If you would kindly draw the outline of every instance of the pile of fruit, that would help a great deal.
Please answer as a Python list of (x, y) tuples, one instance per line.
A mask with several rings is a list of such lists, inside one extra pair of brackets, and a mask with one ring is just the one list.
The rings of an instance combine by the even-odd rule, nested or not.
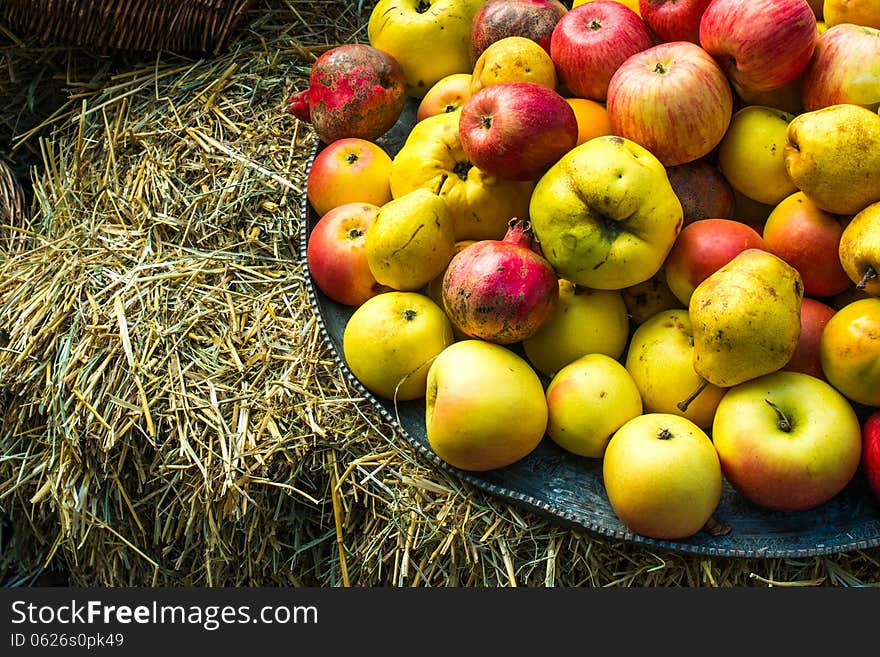
[[(310, 167), (306, 195), (318, 218), (306, 244), (309, 274), (326, 297), (353, 309), (343, 332), (344, 356), (351, 371), (370, 392), (389, 400), (424, 399), (426, 440), (441, 459), (462, 471), (488, 471), (523, 459), (546, 438), (583, 459), (600, 459), (607, 499), (622, 522), (637, 534), (660, 539), (685, 539), (705, 526), (719, 502), (724, 479), (751, 503), (781, 512), (809, 511), (839, 494), (861, 470), (880, 502), (880, 4), (873, 0), (583, 0), (378, 0), (368, 23), (369, 42), (338, 45), (313, 62), (308, 88), (289, 98), (289, 110), (312, 125), (324, 145)], [(414, 124), (398, 151), (391, 154), (378, 145), (409, 103), (418, 103)]]

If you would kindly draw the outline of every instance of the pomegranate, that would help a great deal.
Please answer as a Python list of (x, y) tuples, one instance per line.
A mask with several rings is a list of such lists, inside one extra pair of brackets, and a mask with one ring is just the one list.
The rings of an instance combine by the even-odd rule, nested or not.
[(443, 277), (442, 288), (443, 304), (453, 325), (467, 336), (501, 344), (512, 344), (534, 335), (557, 303), (559, 294), (558, 277), (551, 264), (539, 253), (529, 220), (510, 219), (505, 236), (500, 240), (482, 240), (474, 242), (457, 253), (450, 262)]
[(288, 110), (301, 121), (311, 123), (319, 139), (325, 143), (348, 137), (356, 137), (372, 141), (381, 136), (391, 128), (401, 115), (406, 101), (403, 69), (394, 56), (368, 45), (355, 43), (341, 45), (327, 51), (317, 58), (311, 68), (308, 88), (293, 94), (287, 100)]

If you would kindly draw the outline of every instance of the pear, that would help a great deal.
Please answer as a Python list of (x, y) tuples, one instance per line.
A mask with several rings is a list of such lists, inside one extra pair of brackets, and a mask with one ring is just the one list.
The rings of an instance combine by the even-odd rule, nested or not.
[(841, 235), (839, 245), (839, 258), (845, 272), (856, 285), (856, 289), (873, 296), (880, 296), (880, 201), (869, 205), (855, 215), (845, 227)]
[(803, 286), (800, 273), (779, 257), (760, 249), (751, 248), (743, 251), (699, 284), (690, 299), (688, 311), (692, 326), (694, 346), (693, 364), (697, 373), (707, 382), (720, 387), (729, 387), (782, 368), (793, 356), (800, 334), (800, 311), (803, 294)]
[(443, 272), (456, 252), (453, 218), (444, 199), (425, 188), (418, 188), (380, 206), (370, 230), (366, 233), (364, 246), (369, 268), (377, 282), (399, 291), (417, 291)]
[(860, 211), (872, 202), (880, 200), (880, 115), (863, 107), (851, 104), (836, 104), (798, 115), (789, 123), (784, 150), (784, 160), (787, 173), (797, 188), (822, 209), (835, 214), (851, 215)]

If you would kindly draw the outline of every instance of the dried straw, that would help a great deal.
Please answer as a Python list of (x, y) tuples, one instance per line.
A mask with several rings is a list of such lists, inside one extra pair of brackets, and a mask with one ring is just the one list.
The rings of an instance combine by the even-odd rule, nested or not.
[(4, 399), (0, 429), (0, 578), (11, 584), (41, 583), (55, 570), (71, 584), (89, 586), (598, 586), (847, 586), (878, 582), (878, 550), (800, 559), (737, 560), (660, 552), (571, 530), (482, 492), (424, 461), (347, 382), (324, 343), (308, 299), (297, 254), (305, 165), (316, 136), (284, 110), (284, 99), (303, 86), (313, 57), (334, 44), (363, 40), (367, 10), (359, 13), (349, 3), (260, 0), (248, 15), (242, 34), (225, 55), (197, 60), (167, 53), (149, 62), (132, 62), (72, 87), (65, 101), (12, 140), (16, 154), (33, 147), (40, 160), (31, 170), (35, 212), (30, 247), (0, 261), (0, 392)]

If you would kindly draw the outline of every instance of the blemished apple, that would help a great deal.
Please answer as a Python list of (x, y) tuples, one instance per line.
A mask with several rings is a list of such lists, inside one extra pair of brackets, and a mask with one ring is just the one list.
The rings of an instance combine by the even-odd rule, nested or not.
[(612, 435), (626, 422), (642, 413), (643, 407), (639, 390), (630, 374), (618, 360), (604, 354), (590, 353), (582, 356), (563, 367), (553, 376), (546, 390), (546, 395), (549, 412), (547, 434), (558, 445), (571, 453), (588, 458), (602, 458)]
[(621, 292), (631, 323), (636, 326), (640, 325), (661, 311), (684, 308), (685, 307), (669, 288), (665, 274), (665, 269), (662, 265), (656, 274), (643, 282), (624, 288)]
[(880, 105), (880, 30), (866, 26), (844, 23), (829, 28), (818, 37), (814, 54), (802, 76), (801, 89), (804, 110), (809, 111), (840, 103), (857, 104), (871, 110), (877, 110)]
[(838, 309), (826, 325), (820, 340), (820, 355), (823, 371), (828, 382), (850, 400), (868, 406), (880, 406), (880, 309), (880, 298), (870, 297), (853, 301)]
[(700, 21), (704, 12), (712, 0), (639, 0), (640, 15), (651, 30), (664, 42), (681, 41), (689, 41), (699, 45), (699, 37)]
[(378, 396), (391, 400), (403, 401), (421, 398), (426, 394), (428, 370), (434, 358), (454, 341), (452, 325), (442, 309), (427, 296), (418, 292), (389, 291), (372, 297), (355, 309), (345, 326), (343, 334), (343, 355), (351, 372), (367, 390)]
[(317, 154), (310, 167), (307, 176), (307, 198), (319, 217), (334, 207), (351, 202), (363, 202), (381, 206), (392, 198), (389, 181), (392, 163), (392, 158), (383, 148), (374, 142), (356, 137), (338, 139), (330, 143)]
[(698, 533), (711, 518), (720, 501), (723, 479), (718, 455), (708, 435), (691, 421), (678, 415), (659, 413), (644, 413), (627, 422), (617, 430), (607, 445), (603, 459), (603, 480), (609, 502), (621, 522), (634, 533), (657, 539), (683, 539)]
[(416, 115), (416, 121), (438, 114), (459, 111), (464, 103), (470, 97), (471, 73), (456, 73), (443, 77), (429, 89), (419, 103)]
[(567, 11), (567, 7), (558, 0), (487, 0), (474, 16), (470, 36), (470, 50), (472, 62), (476, 62), (482, 52), (492, 43), (509, 36), (520, 36), (532, 39), (544, 48), (549, 55), (551, 35), (559, 20)]
[(862, 468), (870, 490), (876, 501), (880, 504), (880, 408), (869, 414), (864, 423), (862, 433)]
[(471, 162), (484, 171), (503, 179), (522, 181), (536, 180), (563, 155), (576, 145), (578, 133), (577, 120), (573, 109), (558, 92), (536, 83), (522, 82), (511, 82), (491, 85), (480, 89), (464, 103), (459, 120), (459, 134), (462, 148)]
[(821, 337), (826, 325), (836, 311), (834, 308), (816, 299), (809, 297), (804, 297), (802, 301), (800, 318), (801, 324), (801, 330), (795, 351), (789, 362), (781, 369), (787, 371), (795, 371), (805, 373), (820, 379), (827, 380), (821, 366), (820, 347)]
[(753, 227), (735, 220), (719, 218), (697, 220), (683, 227), (671, 249), (664, 264), (667, 284), (674, 295), (685, 305), (689, 303), (691, 296), (698, 285), (709, 276), (732, 260), (738, 253), (750, 248), (764, 249), (763, 238)]
[(708, 430), (711, 426), (715, 410), (726, 389), (708, 384), (683, 412), (678, 406), (679, 401), (688, 397), (702, 382), (693, 365), (693, 334), (691, 322), (687, 309), (677, 308), (657, 313), (638, 326), (632, 336), (624, 363), (640, 391), (645, 411), (680, 415), (690, 420), (702, 429)]
[(369, 268), (365, 250), (365, 237), (379, 211), (379, 206), (366, 203), (347, 203), (328, 211), (317, 221), (308, 238), (306, 255), (308, 270), (318, 288), (329, 298), (344, 305), (359, 306), (368, 299), (391, 289), (378, 283)]
[(550, 53), (561, 81), (575, 96), (602, 102), (606, 100), (608, 84), (617, 68), (631, 55), (653, 46), (653, 39), (646, 25), (639, 15), (621, 3), (608, 0), (598, 0), (573, 7), (558, 22), (551, 36)]
[(732, 116), (733, 95), (725, 74), (713, 59), (699, 46), (686, 40), (655, 45), (627, 58), (612, 75), (607, 90), (607, 110), (613, 133), (637, 142), (649, 150), (667, 167), (691, 162), (710, 153), (724, 137)]
[(712, 434), (724, 475), (734, 489), (756, 505), (777, 511), (792, 512), (810, 510), (831, 499), (843, 490), (857, 472), (861, 455), (861, 429), (858, 417), (850, 402), (827, 382), (800, 372), (777, 371), (734, 386), (725, 393), (716, 410)]
[(539, 372), (551, 377), (567, 364), (589, 353), (600, 353), (616, 359), (622, 355), (629, 339), (629, 321), (627, 309), (620, 290), (595, 290), (578, 286), (564, 279), (559, 279), (559, 298), (554, 308), (535, 334), (523, 340), (522, 345), (527, 359)]
[(545, 435), (548, 419), (548, 411), (544, 388), (535, 370), (521, 357), (506, 347), (481, 340), (468, 339), (456, 342), (446, 348), (435, 358), (428, 371), (426, 397), (426, 433), (430, 448), (446, 463), (465, 471), (486, 471), (511, 465), (533, 451)]
[(768, 91), (791, 82), (802, 74), (812, 56), (818, 34), (815, 15), (805, 0), (713, 0), (703, 13), (700, 24), (700, 45), (719, 62), (735, 86), (748, 91)]
[(801, 274), (806, 295), (817, 297), (831, 297), (850, 287), (851, 282), (840, 261), (839, 246), (844, 227), (839, 218), (821, 209), (802, 192), (798, 191), (782, 200), (770, 213), (763, 227), (762, 235), (767, 249), (787, 262)]
[(703, 219), (716, 218), (734, 219), (735, 205), (734, 191), (716, 165), (705, 158), (701, 158), (684, 164), (666, 167), (669, 180), (682, 205), (684, 225)]

